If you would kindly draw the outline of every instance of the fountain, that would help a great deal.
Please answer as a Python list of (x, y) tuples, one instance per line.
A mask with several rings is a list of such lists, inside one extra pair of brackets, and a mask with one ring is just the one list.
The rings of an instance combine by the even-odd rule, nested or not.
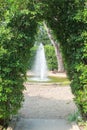
[(33, 76), (32, 80), (41, 81), (47, 81), (48, 80), (47, 76), (48, 68), (47, 67), (45, 55), (44, 48), (43, 44), (41, 43), (38, 48), (36, 54), (35, 61), (33, 69), (34, 77)]

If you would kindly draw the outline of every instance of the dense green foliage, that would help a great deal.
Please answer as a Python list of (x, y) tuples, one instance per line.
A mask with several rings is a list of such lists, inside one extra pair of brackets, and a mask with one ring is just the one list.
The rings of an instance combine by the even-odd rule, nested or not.
[[(35, 16), (36, 14), (34, 13), (35, 9), (30, 7), (34, 6), (32, 4), (32, 2), (26, 4), (28, 5), (20, 5), (20, 1), (19, 4), (16, 0), (14, 3), (8, 2), (10, 3), (6, 3), (6, 1), (3, 2), (6, 4), (1, 5), (4, 12), (4, 8), (6, 8), (6, 9), (0, 22), (1, 26), (0, 27), (0, 119), (2, 122), (2, 118), (6, 123), (6, 120), (10, 118), (11, 115), (16, 114), (19, 108), (21, 107), (23, 99), (23, 94), (22, 92), (24, 88), (23, 83), (26, 77), (25, 76), (28, 65), (29, 51), (33, 44), (34, 40), (34, 36), (36, 31), (37, 25)], [(17, 4), (17, 8), (15, 5), (16, 3)], [(14, 6), (15, 6), (15, 8), (13, 8)], [(11, 3), (11, 8), (10, 6)]]
[(84, 118), (87, 118), (87, 7), (86, 0), (74, 0), (70, 1), (66, 0), (50, 0), (52, 1), (45, 0), (40, 2), (39, 0), (14, 0), (7, 0), (9, 1), (4, 0), (0, 0), (0, 121), (2, 120), (9, 119), (11, 115), (15, 114), (21, 106), (23, 99), (23, 94), (22, 92), (24, 88), (23, 83), (25, 78), (25, 74), (28, 67), (28, 60), (30, 56), (30, 49), (32, 46), (34, 42), (34, 36), (36, 32), (38, 23), (41, 20), (45, 19), (48, 25), (53, 31), (53, 32), (60, 44), (65, 61), (66, 69), (70, 80), (72, 81), (71, 84), (72, 91), (75, 96), (75, 100), (79, 109), (81, 112)]
[(77, 105), (83, 116), (85, 119), (87, 116), (87, 4), (85, 0), (75, 0), (71, 1), (63, 0), (61, 1), (55, 0), (50, 1), (52, 2), (48, 2), (48, 8), (46, 12), (47, 14), (51, 14), (49, 15), (45, 15), (49, 26), (54, 32), (54, 33), (59, 41), (60, 41), (60, 45), (62, 49), (63, 57), (64, 55), (65, 65), (66, 69), (70, 80), (72, 81), (71, 84), (72, 91), (75, 96), (75, 100)]

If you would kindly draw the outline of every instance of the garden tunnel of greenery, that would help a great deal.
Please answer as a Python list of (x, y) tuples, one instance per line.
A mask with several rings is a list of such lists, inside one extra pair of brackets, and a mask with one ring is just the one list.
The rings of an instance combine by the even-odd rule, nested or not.
[(65, 64), (65, 66), (68, 76), (71, 81), (71, 87), (72, 91), (75, 96), (75, 101), (79, 110), (81, 113), (83, 117), (83, 119), (87, 119), (87, 4), (86, 0), (32, 0), (0, 0), (0, 123), (5, 120), (5, 122), (9, 119), (11, 115), (15, 115), (21, 106), (24, 99), (23, 98), (23, 93), (24, 87), (23, 82), (25, 81), (26, 77), (26, 72), (28, 68), (28, 62), (30, 55), (30, 49), (33, 45), (35, 41), (35, 35), (37, 32), (37, 26), (43, 21), (45, 21), (50, 29), (54, 31), (52, 32), (59, 42), (62, 50), (62, 53)]

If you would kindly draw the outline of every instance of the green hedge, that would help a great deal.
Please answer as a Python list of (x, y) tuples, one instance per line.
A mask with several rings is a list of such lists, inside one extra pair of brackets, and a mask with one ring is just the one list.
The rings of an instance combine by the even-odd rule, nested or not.
[(33, 69), (35, 59), (36, 53), (38, 46), (33, 46), (30, 50), (30, 57), (28, 61), (28, 69), (31, 70)]
[(46, 16), (47, 22), (49, 26), (53, 31), (60, 43), (60, 47), (61, 46), (64, 59), (65, 63), (65, 67), (69, 78), (71, 81), (71, 87), (72, 91), (75, 96), (75, 98), (74, 99), (83, 117), (83, 118), (87, 120), (87, 1), (82, 1), (78, 0), (68, 1), (67, 0), (59, 2), (57, 0), (53, 0), (50, 2), (48, 2), (48, 9), (46, 13), (51, 15)]
[(33, 45), (34, 41), (34, 36), (36, 32), (37, 24), (35, 20), (35, 14), (31, 13), (34, 12), (34, 7), (32, 11), (26, 9), (31, 5), (32, 7), (32, 3), (29, 3), (29, 6), (27, 3), (27, 7), (23, 5), (24, 9), (23, 11), (23, 7), (21, 11), (20, 7), (20, 1), (19, 3), (19, 7), (18, 5), (13, 8), (15, 4), (9, 5), (12, 4), (7, 2), (5, 7), (5, 3), (2, 5), (4, 10), (4, 8), (6, 8), (5, 12), (0, 22), (0, 64), (0, 123), (1, 125), (4, 121), (5, 125), (11, 117), (13, 115), (17, 114), (17, 113), (19, 109), (22, 105), (22, 103), (24, 100), (23, 92), (24, 88), (24, 86), (23, 84), (26, 78), (26, 72), (28, 68), (28, 61), (30, 54), (30, 49)]
[(45, 45), (45, 50), (46, 58), (49, 71), (50, 70), (57, 70), (58, 69), (58, 65), (56, 56), (54, 47), (51, 45)]

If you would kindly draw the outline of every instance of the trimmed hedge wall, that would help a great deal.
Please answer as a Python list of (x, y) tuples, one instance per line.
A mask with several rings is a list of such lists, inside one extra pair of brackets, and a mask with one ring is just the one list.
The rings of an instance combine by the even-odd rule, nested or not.
[(46, 15), (47, 22), (49, 26), (53, 31), (57, 38), (60, 42), (60, 44), (64, 58), (65, 62), (65, 67), (70, 80), (71, 80), (71, 87), (72, 91), (75, 96), (75, 98), (74, 99), (83, 117), (83, 118), (87, 120), (87, 1), (84, 0), (84, 1), (77, 0), (69, 1), (66, 0), (62, 2), (57, 2), (57, 0), (53, 0), (50, 2), (48, 2), (48, 7), (47, 14), (51, 14), (47, 16)]
[[(34, 42), (34, 36), (36, 32), (37, 25), (35, 15), (33, 13), (35, 9), (33, 7), (33, 11), (30, 7), (32, 7), (32, 3), (27, 4), (27, 6), (24, 6), (24, 10), (19, 8), (22, 6), (20, 4), (12, 8), (10, 8), (16, 4), (12, 4), (11, 7), (9, 2), (9, 5), (7, 1), (6, 6), (3, 3), (3, 8), (7, 8), (6, 9), (2, 18), (0, 22), (1, 26), (0, 27), (0, 124), (5, 124), (8, 122), (12, 115), (18, 114), (17, 113), (19, 109), (22, 105), (22, 103), (24, 100), (23, 92), (24, 88), (24, 86), (23, 84), (26, 78), (26, 72), (28, 68), (28, 61), (30, 54), (30, 48), (33, 46)], [(28, 8), (29, 10), (26, 9)], [(4, 22), (3, 20), (4, 18)]]

